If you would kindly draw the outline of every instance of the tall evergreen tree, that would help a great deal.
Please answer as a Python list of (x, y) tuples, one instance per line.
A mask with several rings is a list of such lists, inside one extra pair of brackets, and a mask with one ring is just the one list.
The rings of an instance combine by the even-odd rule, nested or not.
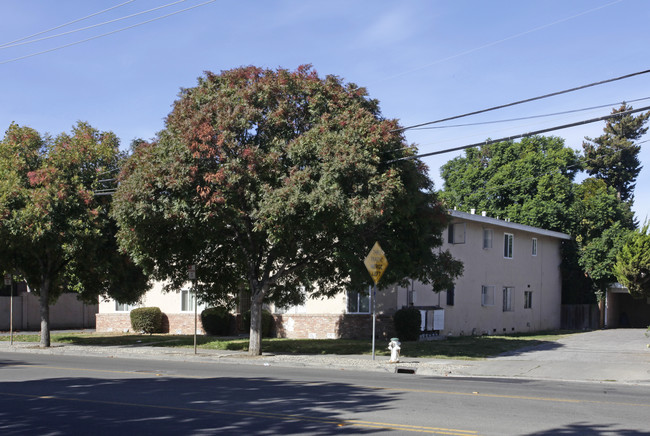
[(624, 113), (633, 108), (623, 103), (620, 108), (612, 110), (612, 114), (622, 114), (607, 121), (602, 135), (593, 139), (586, 137), (583, 144), (585, 168), (589, 175), (604, 180), (607, 184), (615, 189), (622, 201), (633, 202), (636, 179), (642, 167), (638, 158), (640, 147), (634, 142), (647, 132), (648, 128), (644, 126), (650, 116), (650, 112), (636, 116)]

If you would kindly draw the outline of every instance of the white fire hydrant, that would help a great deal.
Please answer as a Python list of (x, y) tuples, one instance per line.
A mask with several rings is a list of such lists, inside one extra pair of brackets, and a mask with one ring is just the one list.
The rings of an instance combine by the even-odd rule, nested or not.
[(389, 361), (389, 363), (398, 363), (399, 361), (400, 352), (401, 348), (400, 346), (401, 344), (398, 338), (391, 338), (391, 340), (388, 345), (388, 349), (391, 351), (391, 357)]

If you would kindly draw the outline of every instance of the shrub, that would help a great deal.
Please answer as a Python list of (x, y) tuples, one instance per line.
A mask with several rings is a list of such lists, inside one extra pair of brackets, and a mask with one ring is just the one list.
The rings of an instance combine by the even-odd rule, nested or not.
[(221, 336), (225, 336), (229, 334), (231, 325), (232, 315), (226, 307), (213, 307), (205, 309), (201, 313), (201, 321), (203, 328), (208, 335)]
[(162, 328), (162, 311), (157, 307), (144, 307), (142, 308), (137, 308), (132, 310), (130, 314), (131, 324), (133, 331), (140, 332), (149, 333), (149, 334), (161, 332)]
[(393, 317), (395, 330), (401, 342), (402, 341), (417, 341), (421, 332), (421, 316), (420, 311), (414, 308), (403, 308), (396, 312)]
[[(273, 317), (271, 313), (266, 310), (262, 310), (262, 337), (270, 337), (272, 329), (273, 323)], [(243, 319), (243, 324), (244, 328), (248, 331), (250, 330), (250, 310), (242, 315)]]

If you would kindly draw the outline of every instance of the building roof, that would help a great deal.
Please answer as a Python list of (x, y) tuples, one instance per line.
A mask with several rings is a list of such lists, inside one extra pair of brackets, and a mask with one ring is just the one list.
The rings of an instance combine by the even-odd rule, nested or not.
[(505, 228), (514, 230), (518, 230), (540, 235), (566, 240), (572, 239), (570, 235), (563, 233), (526, 225), (515, 223), (508, 221), (476, 214), (472, 213), (462, 212), (455, 210), (449, 210), (449, 215), (452, 217), (461, 219)]

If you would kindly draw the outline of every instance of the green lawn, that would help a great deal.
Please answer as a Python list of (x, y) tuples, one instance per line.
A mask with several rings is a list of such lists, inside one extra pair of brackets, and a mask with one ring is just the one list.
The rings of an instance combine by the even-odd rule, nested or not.
[[(559, 331), (526, 335), (450, 337), (446, 339), (426, 342), (404, 342), (401, 346), (401, 354), (407, 357), (462, 359), (479, 359), (494, 356), (506, 352), (555, 341), (565, 335), (578, 332)], [(148, 335), (128, 334), (74, 333), (56, 333), (51, 336), (52, 343), (98, 346), (132, 346), (145, 345), (161, 347), (193, 347), (193, 336), (160, 334)], [(370, 340), (356, 340), (338, 339), (328, 340), (264, 339), (262, 346), (263, 352), (289, 354), (338, 354), (342, 355), (359, 354), (372, 354), (372, 344)], [(248, 338), (227, 338), (207, 336), (197, 336), (197, 343), (200, 349), (240, 350), (245, 352), (248, 348)], [(39, 335), (14, 335), (14, 342), (39, 342)], [(376, 355), (390, 355), (387, 347), (388, 341), (376, 341)], [(0, 340), (7, 341), (9, 336), (1, 336)]]

